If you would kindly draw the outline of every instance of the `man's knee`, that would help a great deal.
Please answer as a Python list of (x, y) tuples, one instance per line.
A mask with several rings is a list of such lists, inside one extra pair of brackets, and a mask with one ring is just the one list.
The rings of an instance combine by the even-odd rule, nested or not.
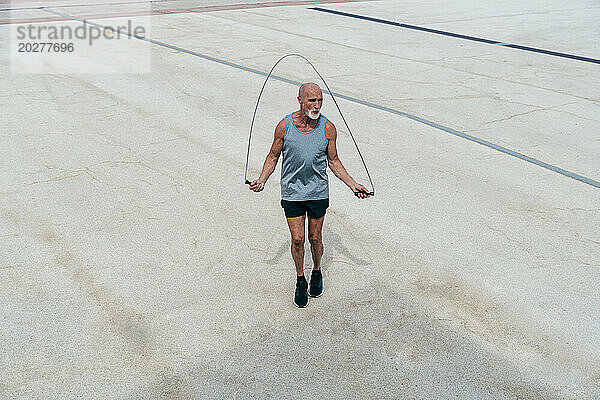
[(297, 247), (303, 247), (305, 242), (305, 238), (302, 236), (294, 236), (296, 237), (292, 237), (292, 246)]
[(317, 245), (322, 244), (322, 235), (319, 233), (309, 234), (309, 240), (312, 246), (313, 245)]

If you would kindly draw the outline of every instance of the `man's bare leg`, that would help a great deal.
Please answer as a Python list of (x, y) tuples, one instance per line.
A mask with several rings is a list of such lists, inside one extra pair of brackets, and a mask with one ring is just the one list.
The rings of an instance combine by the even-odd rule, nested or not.
[(303, 266), (304, 256), (305, 230), (305, 216), (299, 216), (301, 217), (286, 218), (291, 234), (291, 252), (296, 268), (297, 276), (304, 276)]
[(313, 262), (313, 270), (320, 270), (320, 264), (323, 253), (322, 233), (322, 229), (325, 216), (317, 219), (309, 217), (308, 220), (309, 239), (311, 246), (311, 250)]

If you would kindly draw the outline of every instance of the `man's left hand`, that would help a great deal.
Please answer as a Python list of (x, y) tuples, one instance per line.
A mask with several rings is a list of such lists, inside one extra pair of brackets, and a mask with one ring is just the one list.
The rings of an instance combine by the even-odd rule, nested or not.
[(358, 198), (368, 198), (370, 197), (369, 190), (367, 189), (362, 185), (357, 183), (351, 187), (352, 190)]

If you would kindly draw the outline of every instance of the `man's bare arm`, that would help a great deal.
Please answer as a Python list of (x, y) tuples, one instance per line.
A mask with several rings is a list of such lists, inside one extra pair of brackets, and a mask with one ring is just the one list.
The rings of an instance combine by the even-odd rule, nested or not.
[(275, 129), (274, 138), (271, 148), (265, 159), (261, 173), (258, 179), (251, 182), (250, 189), (256, 192), (262, 191), (266, 182), (276, 167), (283, 145), (283, 141), (285, 133), (285, 125), (284, 120), (281, 120)]
[(337, 136), (337, 131), (334, 124), (328, 120), (326, 127), (326, 136), (328, 141), (327, 150), (328, 163), (330, 168), (336, 176), (346, 184), (360, 198), (365, 198), (369, 197), (368, 193), (369, 191), (362, 185), (358, 183), (349, 175), (338, 156), (336, 144)]

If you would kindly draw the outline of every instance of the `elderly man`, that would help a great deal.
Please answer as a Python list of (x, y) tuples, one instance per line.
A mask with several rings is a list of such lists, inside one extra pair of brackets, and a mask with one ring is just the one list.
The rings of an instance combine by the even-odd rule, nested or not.
[[(320, 263), (323, 252), (322, 231), (325, 213), (329, 205), (329, 188), (326, 170), (328, 165), (335, 175), (347, 185), (360, 199), (369, 197), (368, 190), (362, 185), (356, 182), (347, 172), (338, 156), (336, 146), (337, 132), (333, 123), (320, 113), (323, 102), (322, 92), (318, 85), (311, 83), (305, 83), (300, 86), (298, 97), (300, 109), (284, 117), (276, 126), (272, 146), (266, 158), (259, 178), (250, 183), (250, 189), (256, 192), (263, 191), (266, 182), (275, 169), (279, 156), (283, 152), (283, 159), (281, 175), (281, 202), (291, 234), (291, 254), (295, 264), (297, 276), (294, 304), (301, 308), (308, 304), (308, 297), (319, 297), (323, 292), (323, 282)], [(304, 276), (304, 266), (305, 220), (308, 214), (308, 237), (310, 242), (312, 258), (314, 263), (309, 286)]]

